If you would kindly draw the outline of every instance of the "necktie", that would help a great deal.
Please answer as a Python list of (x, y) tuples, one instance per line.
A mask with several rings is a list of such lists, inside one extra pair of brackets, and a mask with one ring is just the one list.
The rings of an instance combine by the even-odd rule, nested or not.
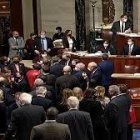
[(129, 51), (128, 55), (131, 55), (132, 50), (132, 46), (130, 44), (129, 47)]
[(124, 23), (122, 23), (122, 27), (121, 31), (124, 32)]
[(41, 40), (42, 48), (43, 52), (44, 50), (44, 46), (43, 37)]
[(18, 47), (18, 39), (16, 37), (15, 42), (16, 40), (16, 44)]

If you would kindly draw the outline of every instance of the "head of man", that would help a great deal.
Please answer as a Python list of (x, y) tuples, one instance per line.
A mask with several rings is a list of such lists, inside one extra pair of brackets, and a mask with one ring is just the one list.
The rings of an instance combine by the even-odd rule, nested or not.
[(36, 89), (36, 95), (38, 96), (45, 97), (47, 93), (47, 88), (44, 86), (38, 86)]
[(78, 109), (79, 105), (79, 101), (77, 97), (75, 96), (70, 96), (67, 100), (67, 104), (70, 109)]
[(128, 19), (126, 14), (124, 14), (120, 16), (120, 20), (123, 22), (127, 22), (127, 18)]
[(27, 104), (31, 104), (32, 100), (32, 95), (24, 92), (25, 93), (21, 93), (19, 97), (20, 105), (22, 106)]
[(110, 87), (109, 85), (109, 93), (110, 97), (116, 96), (120, 94), (120, 90), (119, 86), (115, 85), (111, 85)]
[(55, 120), (58, 114), (58, 110), (54, 107), (50, 107), (47, 111), (46, 116), (47, 114), (47, 119), (50, 120)]
[(12, 35), (14, 36), (12, 37), (18, 38), (19, 36), (19, 35), (18, 31), (13, 31)]
[(69, 66), (65, 66), (63, 69), (64, 76), (66, 74), (71, 74), (71, 67)]
[(58, 26), (57, 28), (56, 26), (56, 33), (60, 34), (62, 31), (62, 27)]
[(40, 37), (43, 38), (47, 37), (46, 36), (46, 31), (41, 31), (40, 33)]
[(97, 64), (95, 62), (91, 62), (89, 63), (88, 64), (87, 70), (88, 69), (90, 71), (92, 71), (97, 68)]
[(37, 78), (34, 82), (34, 87), (38, 87), (39, 86), (44, 85), (44, 81), (40, 78)]
[(109, 58), (108, 54), (106, 53), (105, 52), (102, 56), (102, 60), (108, 60)]
[(103, 44), (103, 45), (105, 48), (109, 46), (109, 43), (106, 39)]
[(71, 55), (69, 54), (63, 53), (62, 58), (64, 60), (69, 60), (71, 57)]
[(13, 59), (13, 63), (18, 64), (20, 61), (20, 57), (18, 56), (14, 56)]
[(128, 45), (133, 45), (134, 44), (134, 40), (131, 38), (130, 37), (127, 41)]

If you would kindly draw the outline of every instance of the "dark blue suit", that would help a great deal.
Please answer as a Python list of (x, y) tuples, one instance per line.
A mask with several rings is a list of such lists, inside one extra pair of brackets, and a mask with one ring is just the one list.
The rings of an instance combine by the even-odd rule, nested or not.
[(114, 68), (113, 63), (109, 60), (103, 60), (98, 66), (101, 72), (101, 83), (103, 86), (107, 86), (111, 85), (112, 81), (111, 75), (112, 75)]

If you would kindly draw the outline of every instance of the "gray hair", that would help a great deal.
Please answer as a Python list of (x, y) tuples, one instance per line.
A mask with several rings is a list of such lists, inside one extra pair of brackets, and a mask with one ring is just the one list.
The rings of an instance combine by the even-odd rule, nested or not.
[(116, 85), (113, 85), (109, 86), (109, 93), (112, 95), (116, 95), (120, 94), (120, 87)]
[(36, 87), (44, 84), (44, 82), (41, 78), (37, 78), (34, 82), (34, 86)]
[(39, 95), (45, 96), (47, 92), (47, 88), (44, 86), (40, 86), (36, 87), (36, 94)]
[(74, 96), (70, 96), (67, 100), (67, 103), (70, 108), (78, 108), (79, 106), (79, 102), (78, 98)]
[(32, 95), (29, 94), (24, 92), (25, 93), (21, 93), (19, 97), (20, 103), (21, 101), (21, 105), (27, 104), (31, 104), (32, 100)]

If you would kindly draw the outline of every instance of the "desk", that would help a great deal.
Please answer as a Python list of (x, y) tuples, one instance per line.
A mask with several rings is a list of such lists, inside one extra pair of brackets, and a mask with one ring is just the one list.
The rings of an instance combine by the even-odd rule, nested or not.
[(126, 74), (118, 73), (114, 73), (113, 75), (112, 73), (113, 83), (114, 84), (127, 84), (128, 88), (136, 88), (140, 87), (140, 74)]
[[(124, 73), (124, 66), (127, 65), (132, 65), (139, 66), (140, 68), (140, 57), (132, 56), (126, 56), (128, 57), (124, 56), (120, 56), (112, 55), (108, 58), (114, 63), (114, 73)], [(73, 53), (72, 56), (73, 59), (78, 59), (82, 62), (87, 66), (89, 62), (95, 61), (93, 62), (100, 63), (102, 61), (101, 56), (94, 56), (94, 54), (92, 55), (89, 54), (89, 55), (80, 56), (75, 53)]]
[(119, 53), (123, 50), (122, 49), (127, 43), (128, 38), (133, 38), (136, 45), (140, 47), (140, 34), (132, 33), (128, 34), (124, 33), (118, 33), (116, 37), (116, 48), (118, 53)]

